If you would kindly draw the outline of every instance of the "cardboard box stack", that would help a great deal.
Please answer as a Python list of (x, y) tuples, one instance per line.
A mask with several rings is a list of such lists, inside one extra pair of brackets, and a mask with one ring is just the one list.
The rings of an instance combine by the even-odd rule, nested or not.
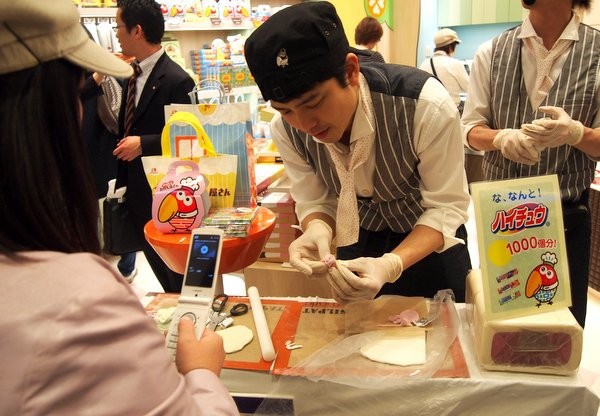
[(219, 81), (224, 87), (226, 92), (230, 91), (232, 87), (232, 63), (230, 56), (229, 48), (227, 47), (220, 53), (212, 49), (190, 50), (190, 60), (193, 71), (199, 76), (199, 80), (212, 79)]
[(297, 296), (308, 297), (315, 296), (323, 298), (332, 298), (332, 291), (327, 279), (323, 278), (316, 278), (312, 276), (307, 276), (293, 268), (288, 264), (270, 262), (262, 260), (254, 263), (244, 269), (244, 280), (247, 287), (255, 286), (259, 288), (261, 296), (266, 297), (293, 297)]
[(207, 79), (214, 79), (219, 81), (224, 87), (226, 92), (230, 92), (233, 88), (255, 85), (250, 79), (249, 70), (244, 59), (243, 54), (232, 52), (228, 42), (223, 49), (221, 54), (212, 49), (190, 50), (190, 60), (192, 69), (198, 76), (200, 80)]
[(298, 225), (298, 220), (295, 213), (295, 203), (288, 192), (270, 192), (259, 201), (260, 205), (269, 209), (274, 212), (277, 218), (275, 227), (265, 245), (261, 259), (262, 261), (285, 262), (289, 260), (289, 256), (288, 249), (291, 242), (295, 240), (300, 233), (298, 229), (292, 227), (292, 225)]

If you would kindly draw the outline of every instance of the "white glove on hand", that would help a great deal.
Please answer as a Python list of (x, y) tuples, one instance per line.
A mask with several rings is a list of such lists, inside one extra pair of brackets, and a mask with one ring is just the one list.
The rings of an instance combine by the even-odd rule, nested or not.
[(402, 260), (398, 255), (391, 253), (387, 253), (382, 256), (377, 258), (367, 257), (362, 257), (351, 260), (338, 260), (335, 267), (329, 270), (328, 278), (333, 290), (334, 297), (338, 303), (342, 304), (353, 301), (364, 299), (368, 300), (373, 299), (385, 283), (397, 281), (403, 271), (403, 264)]
[(543, 106), (538, 109), (553, 118), (542, 118), (534, 120), (531, 123), (522, 125), (522, 129), (533, 139), (535, 144), (541, 146), (551, 148), (560, 146), (566, 144), (573, 146), (579, 143), (582, 139), (584, 132), (584, 127), (581, 122), (573, 120), (561, 107)]
[(505, 157), (516, 162), (528, 165), (534, 165), (540, 161), (540, 157), (539, 152), (532, 139), (521, 130), (515, 129), (503, 129), (496, 134), (493, 140), (493, 146), (501, 151), (504, 157)]
[(310, 221), (307, 228), (302, 235), (292, 242), (289, 247), (290, 264), (299, 271), (307, 275), (326, 273), (328, 269), (327, 265), (321, 260), (331, 254), (330, 251), (333, 235), (331, 227), (322, 220), (315, 219)]

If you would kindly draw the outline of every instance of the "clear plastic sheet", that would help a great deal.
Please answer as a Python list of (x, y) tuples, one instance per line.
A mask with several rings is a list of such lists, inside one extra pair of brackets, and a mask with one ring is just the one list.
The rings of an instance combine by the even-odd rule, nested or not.
[[(454, 302), (452, 290), (442, 290), (432, 299), (428, 301), (423, 298), (409, 298), (397, 296), (383, 296), (372, 301), (357, 302), (345, 308), (345, 333), (327, 344), (290, 369), (288, 375), (293, 377), (283, 377), (282, 379), (303, 377), (314, 382), (322, 381), (360, 388), (381, 389), (388, 389), (396, 384), (404, 383), (408, 380), (428, 379), (442, 366), (449, 348), (458, 333), (459, 321)], [(384, 335), (392, 334), (398, 331), (404, 334), (419, 331), (426, 331), (426, 342), (425, 363), (420, 365), (400, 366), (371, 361), (359, 353), (362, 347)], [(421, 316), (432, 320), (426, 327), (402, 327), (391, 324), (388, 319), (389, 315), (399, 312), (404, 308), (411, 308), (417, 310)]]
[[(426, 361), (423, 365), (400, 366), (371, 361), (359, 353), (362, 347), (385, 336), (394, 336), (394, 333), (412, 331), (418, 328), (394, 327), (383, 326), (370, 328), (373, 322), (367, 318), (375, 315), (374, 310), (380, 309), (378, 304), (385, 303), (388, 297), (382, 297), (370, 302), (361, 302), (346, 310), (346, 334), (330, 343), (298, 365), (308, 379), (315, 382), (323, 380), (363, 388), (367, 386), (374, 389), (381, 388), (388, 388), (395, 383), (404, 383), (408, 379), (429, 378), (438, 370), (445, 360), (446, 354), (458, 332), (459, 323), (453, 299), (453, 293), (449, 290), (441, 290), (431, 301), (427, 317), (433, 320), (426, 329)], [(374, 329), (360, 333), (360, 329)]]

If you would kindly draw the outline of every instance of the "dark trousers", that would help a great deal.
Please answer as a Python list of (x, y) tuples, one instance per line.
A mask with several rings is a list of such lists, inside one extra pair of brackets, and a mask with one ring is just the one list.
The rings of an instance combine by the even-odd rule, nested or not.
[(136, 252), (132, 252), (130, 253), (126, 253), (121, 255), (120, 259), (117, 264), (117, 268), (124, 277), (128, 277), (132, 273), (135, 268)]
[[(456, 302), (465, 302), (465, 294), (466, 276), (472, 267), (467, 246), (467, 232), (463, 224), (456, 232), (456, 237), (463, 239), (466, 244), (457, 244), (441, 253), (432, 253), (403, 272), (400, 278), (395, 283), (388, 283), (384, 285), (378, 295), (389, 294), (408, 296), (423, 296), (431, 299), (441, 289), (451, 289), (454, 293)], [(359, 257), (379, 257), (397, 247), (406, 237), (409, 233), (396, 233), (390, 230), (370, 231), (360, 228), (359, 239), (354, 245), (337, 248), (337, 258), (343, 260), (353, 259)]]
[(587, 295), (589, 279), (590, 250), (591, 244), (591, 215), (587, 206), (587, 199), (585, 194), (582, 200), (583, 204), (574, 206), (570, 205), (563, 205), (563, 216), (565, 231), (566, 249), (568, 257), (572, 304), (570, 310), (580, 325), (584, 328), (587, 308)]

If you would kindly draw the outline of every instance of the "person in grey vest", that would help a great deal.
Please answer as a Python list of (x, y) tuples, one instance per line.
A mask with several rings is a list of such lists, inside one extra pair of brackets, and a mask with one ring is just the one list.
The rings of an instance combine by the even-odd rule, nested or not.
[[(271, 123), (272, 136), (283, 160), (303, 232), (289, 247), (290, 263), (304, 274), (328, 277), (334, 296), (341, 303), (362, 299), (371, 299), (382, 293), (432, 297), (441, 289), (452, 289), (458, 301), (464, 301), (465, 279), (471, 265), (467, 248), (465, 226), (469, 198), (464, 170), (460, 123), (456, 106), (443, 86), (428, 74), (415, 68), (374, 62), (361, 68), (357, 56), (351, 52), (342, 24), (332, 3), (322, 1), (301, 3), (282, 9), (257, 28), (245, 43), (245, 58), (263, 96), (279, 113)], [(337, 247), (337, 261), (331, 258), (332, 243)]]
[(597, 111), (600, 100), (599, 70), (600, 56), (600, 32), (582, 23), (574, 8), (590, 8), (590, 0), (523, 0), (523, 6), (530, 11), (522, 24), (505, 32), (480, 46), (473, 62), (467, 101), (462, 119), (465, 144), (477, 150), (485, 150), (483, 169), (486, 179), (491, 180), (556, 174), (560, 185), (571, 286), (572, 304), (571, 311), (581, 326), (585, 324), (591, 230), (591, 218), (588, 206), (589, 189), (594, 177), (595, 165), (600, 158), (600, 116)]

